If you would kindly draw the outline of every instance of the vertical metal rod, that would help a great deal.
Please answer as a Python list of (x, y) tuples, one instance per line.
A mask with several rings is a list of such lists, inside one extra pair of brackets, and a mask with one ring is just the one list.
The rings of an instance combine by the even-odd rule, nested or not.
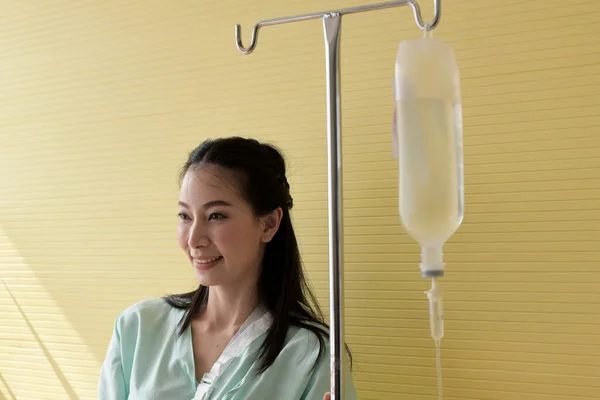
[(344, 348), (343, 315), (344, 296), (343, 285), (343, 254), (342, 179), (341, 123), (340, 78), (340, 54), (339, 50), (341, 21), (341, 13), (332, 13), (323, 16), (326, 59), (328, 154), (328, 204), (329, 226), (330, 304), (330, 358), (331, 400), (345, 400), (344, 392), (343, 355)]

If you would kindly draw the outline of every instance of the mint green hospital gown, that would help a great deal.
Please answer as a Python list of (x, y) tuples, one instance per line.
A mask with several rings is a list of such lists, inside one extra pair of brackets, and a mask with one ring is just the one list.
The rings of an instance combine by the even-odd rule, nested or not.
[[(189, 327), (183, 335), (178, 335), (178, 324), (183, 312), (170, 306), (162, 299), (144, 300), (128, 308), (118, 316), (105, 360), (102, 366), (99, 387), (99, 400), (321, 400), (330, 387), (329, 349), (314, 367), (319, 349), (317, 335), (304, 328), (290, 327), (284, 347), (272, 365), (262, 374), (256, 374), (259, 363), (255, 355), (263, 341), (272, 320), (271, 314), (258, 307), (234, 336), (210, 371), (206, 373), (200, 383), (196, 382), (191, 333)], [(346, 365), (346, 400), (357, 400), (351, 375)]]

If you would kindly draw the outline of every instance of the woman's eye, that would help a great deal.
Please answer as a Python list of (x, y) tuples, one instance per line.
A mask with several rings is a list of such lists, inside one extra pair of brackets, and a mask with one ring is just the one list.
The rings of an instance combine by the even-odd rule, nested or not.
[(190, 219), (188, 215), (182, 212), (180, 212), (179, 214), (178, 212), (178, 217), (182, 220), (186, 220)]
[(211, 213), (209, 216), (209, 220), (222, 220), (227, 218), (222, 214), (220, 213)]

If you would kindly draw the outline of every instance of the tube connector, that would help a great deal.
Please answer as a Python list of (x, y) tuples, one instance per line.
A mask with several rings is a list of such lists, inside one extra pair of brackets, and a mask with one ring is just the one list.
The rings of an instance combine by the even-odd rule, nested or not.
[(437, 282), (437, 278), (433, 277), (432, 280), (432, 286), (430, 290), (425, 292), (427, 295), (429, 302), (429, 308), (430, 324), (431, 336), (438, 345), (444, 335), (444, 323), (443, 300), (443, 291), (440, 286), (439, 282)]

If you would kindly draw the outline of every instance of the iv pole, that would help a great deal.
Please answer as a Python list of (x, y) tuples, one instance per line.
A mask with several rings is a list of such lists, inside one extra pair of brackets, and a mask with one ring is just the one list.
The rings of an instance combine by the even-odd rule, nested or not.
[(342, 184), (341, 123), (340, 94), (340, 62), (339, 51), (341, 19), (343, 15), (408, 5), (412, 8), (415, 21), (420, 29), (426, 31), (432, 30), (438, 25), (441, 15), (441, 0), (434, 0), (434, 16), (431, 22), (424, 23), (418, 2), (410, 0), (399, 0), (388, 2), (342, 9), (260, 21), (254, 27), (249, 48), (243, 46), (241, 38), (241, 25), (235, 25), (236, 46), (242, 54), (247, 55), (255, 50), (258, 38), (258, 32), (260, 27), (322, 18), (323, 22), (326, 56), (327, 108), (328, 146), (328, 193), (330, 296), (330, 344), (331, 400), (345, 400), (345, 395), (342, 356), (344, 350), (343, 313), (344, 296), (343, 289), (342, 247)]

